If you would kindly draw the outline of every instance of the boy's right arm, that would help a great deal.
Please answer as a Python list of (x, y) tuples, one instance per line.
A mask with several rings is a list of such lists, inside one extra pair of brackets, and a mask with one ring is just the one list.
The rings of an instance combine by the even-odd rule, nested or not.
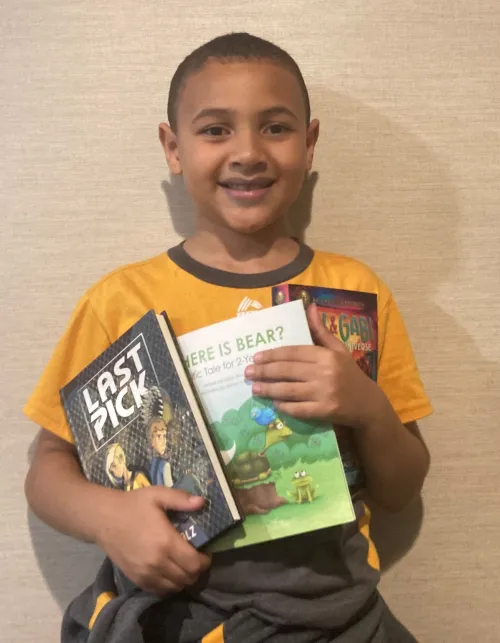
[(193, 584), (210, 563), (210, 557), (197, 551), (175, 530), (166, 517), (165, 510), (193, 511), (201, 508), (204, 501), (182, 491), (154, 486), (129, 492), (105, 488), (88, 482), (80, 467), (75, 446), (42, 428), (31, 467), (25, 481), (25, 491), (28, 502), (33, 511), (40, 519), (56, 529), (80, 540), (97, 543), (130, 580), (146, 590), (160, 594), (179, 591), (185, 586)]

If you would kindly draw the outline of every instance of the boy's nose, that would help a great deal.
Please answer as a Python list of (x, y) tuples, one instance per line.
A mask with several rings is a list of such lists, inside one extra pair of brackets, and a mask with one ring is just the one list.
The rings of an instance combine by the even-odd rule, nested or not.
[(258, 135), (252, 132), (245, 132), (234, 138), (234, 148), (230, 157), (230, 163), (231, 169), (240, 171), (253, 173), (257, 171), (261, 171), (266, 169), (267, 163), (263, 148)]

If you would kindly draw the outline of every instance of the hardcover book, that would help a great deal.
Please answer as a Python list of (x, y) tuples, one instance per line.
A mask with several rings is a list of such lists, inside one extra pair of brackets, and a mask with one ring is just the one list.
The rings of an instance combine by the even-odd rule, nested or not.
[(242, 517), (197, 400), (166, 316), (149, 311), (60, 391), (62, 401), (85, 475), (91, 482), (126, 491), (157, 485), (182, 489), (207, 499), (201, 511), (189, 513), (167, 512), (175, 528), (198, 549), (240, 521)]
[[(315, 303), (324, 326), (330, 332), (345, 344), (361, 369), (376, 382), (377, 376), (378, 352), (378, 331), (377, 294), (366, 292), (293, 284), (272, 287), (272, 297), (273, 305), (280, 305), (291, 301), (300, 300), (306, 309), (311, 303)], [(365, 486), (365, 479), (349, 434), (349, 428), (336, 425), (335, 429), (350, 490), (353, 495)]]
[(244, 371), (257, 351), (287, 345), (311, 345), (312, 341), (303, 305), (297, 301), (279, 307), (266, 309), (215, 324), (178, 337), (179, 345), (220, 450), (245, 518), (244, 522), (217, 540), (210, 549), (216, 551), (249, 545), (354, 521), (353, 508), (334, 432), (331, 425), (321, 422), (304, 422), (285, 415), (275, 408), (271, 400), (253, 396), (250, 382), (245, 380)]

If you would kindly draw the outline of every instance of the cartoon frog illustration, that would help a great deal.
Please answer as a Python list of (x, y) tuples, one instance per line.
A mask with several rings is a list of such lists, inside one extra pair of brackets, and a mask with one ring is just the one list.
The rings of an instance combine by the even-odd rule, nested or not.
[(296, 489), (292, 492), (287, 492), (290, 497), (292, 497), (294, 502), (300, 504), (308, 502), (312, 502), (317, 495), (317, 486), (313, 486), (313, 478), (304, 470), (293, 473), (294, 475), (292, 483)]

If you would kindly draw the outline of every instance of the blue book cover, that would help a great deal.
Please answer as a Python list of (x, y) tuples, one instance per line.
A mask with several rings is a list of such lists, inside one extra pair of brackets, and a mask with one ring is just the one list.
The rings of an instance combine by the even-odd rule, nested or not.
[(207, 499), (202, 510), (190, 513), (169, 512), (169, 518), (178, 531), (196, 548), (200, 548), (241, 520), (241, 515), (188, 376), (166, 316), (149, 311), (60, 391), (62, 401), (85, 475), (91, 482), (130, 492), (153, 484), (182, 489)]

